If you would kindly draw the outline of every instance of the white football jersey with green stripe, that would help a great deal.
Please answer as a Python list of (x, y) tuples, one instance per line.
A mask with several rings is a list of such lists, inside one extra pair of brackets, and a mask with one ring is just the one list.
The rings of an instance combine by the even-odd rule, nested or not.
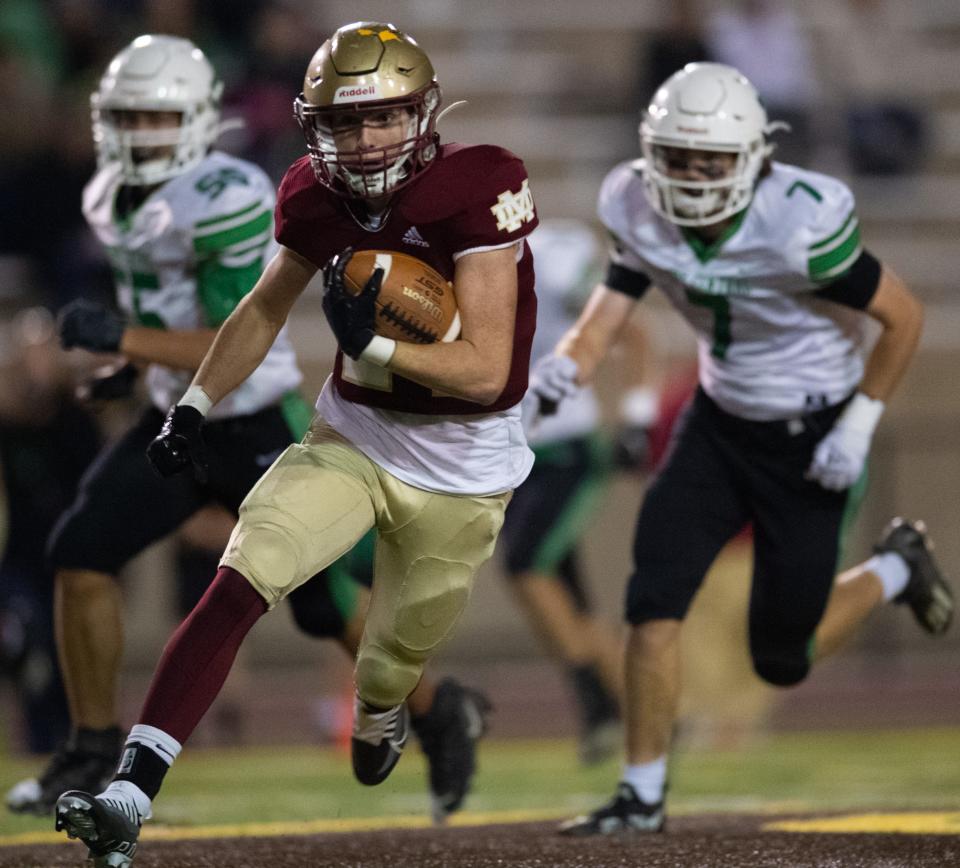
[(708, 246), (690, 232), (658, 216), (647, 203), (641, 178), (642, 160), (619, 165), (606, 177), (599, 196), (598, 215), (617, 241), (612, 260), (627, 269), (645, 274), (664, 293), (697, 333), (699, 353), (701, 387), (727, 412), (750, 420), (782, 419), (838, 402), (855, 389), (862, 377), (866, 319), (862, 313), (814, 294), (851, 268), (862, 251), (853, 195), (843, 183), (829, 176), (774, 162), (772, 172), (759, 183), (751, 204), (718, 242)]
[[(215, 150), (194, 168), (156, 188), (133, 213), (122, 219), (116, 212), (116, 198), (122, 183), (118, 166), (107, 166), (93, 177), (83, 192), (83, 214), (107, 253), (114, 273), (118, 305), (132, 324), (162, 329), (187, 330), (219, 326), (253, 285), (278, 248), (273, 235), (274, 185), (265, 173), (253, 164)], [(302, 378), (286, 330), (282, 331), (264, 361), (242, 385), (215, 406), (209, 417), (221, 418), (253, 413), (279, 400), (284, 394), (298, 386)], [(146, 377), (152, 403), (164, 412), (181, 397), (192, 379), (192, 373), (151, 364)]]

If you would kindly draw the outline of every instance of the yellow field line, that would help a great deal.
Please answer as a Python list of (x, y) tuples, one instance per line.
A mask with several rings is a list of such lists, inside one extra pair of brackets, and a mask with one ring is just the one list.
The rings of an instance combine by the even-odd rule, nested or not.
[(858, 833), (862, 834), (887, 833), (938, 835), (960, 835), (960, 812), (904, 812), (900, 813), (868, 813), (773, 822), (765, 824), (762, 828), (768, 831), (778, 831), (816, 833)]
[[(229, 824), (201, 826), (144, 826), (141, 840), (184, 840), (231, 837), (297, 836), (326, 833), (429, 828), (432, 824), (426, 816), (397, 816), (391, 817), (324, 819), (307, 821)], [(465, 812), (454, 816), (448, 825), (465, 827), (494, 824), (531, 822), (564, 818), (570, 813), (554, 809), (489, 812)], [(18, 845), (55, 843), (66, 840), (63, 833), (37, 831), (0, 837), (0, 847)]]

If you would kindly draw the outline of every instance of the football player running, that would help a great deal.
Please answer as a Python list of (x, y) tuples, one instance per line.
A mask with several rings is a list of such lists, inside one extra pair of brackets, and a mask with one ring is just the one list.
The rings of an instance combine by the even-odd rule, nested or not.
[[(128, 736), (116, 777), (103, 793), (67, 792), (57, 802), (57, 825), (87, 843), (97, 865), (128, 865), (167, 769), (217, 694), (246, 633), (262, 615), (349, 549), (374, 526), (378, 531), (373, 591), (355, 666), (356, 699), (352, 746), (353, 770), (363, 784), (377, 784), (387, 777), (403, 751), (409, 725), (405, 702), (420, 680), (424, 664), (451, 631), (465, 606), (476, 570), (491, 556), (511, 490), (525, 478), (534, 459), (523, 436), (519, 403), (526, 389), (535, 314), (532, 260), (525, 238), (538, 222), (522, 161), (497, 146), (440, 145), (435, 127), (442, 97), (431, 63), (413, 39), (389, 24), (366, 22), (341, 27), (310, 60), (296, 110), (310, 153), (290, 167), (279, 189), (276, 232), (279, 249), (254, 287), (227, 318), (186, 392), (170, 412), (148, 455), (165, 476), (204, 466), (222, 446), (207, 435), (206, 415), (232, 398), (272, 351), (293, 304), (319, 269), (324, 268), (324, 309), (340, 347), (335, 368), (317, 400), (318, 412), (302, 444), (289, 446), (244, 500), (236, 527), (209, 591), (172, 637), (161, 659), (137, 724)], [(342, 270), (353, 249), (409, 250), (452, 281), (462, 321), (461, 339), (427, 345), (398, 342), (374, 334), (374, 303), (382, 272), (376, 270), (359, 297), (346, 292)]]
[[(626, 605), (630, 633), (626, 656), (626, 764), (613, 801), (560, 827), (571, 836), (663, 829), (668, 753), (679, 693), (679, 635), (682, 621), (708, 567), (726, 541), (752, 522), (755, 560), (749, 616), (749, 645), (755, 671), (772, 685), (791, 686), (805, 679), (813, 662), (836, 649), (878, 604), (891, 600), (908, 604), (925, 631), (943, 634), (953, 613), (952, 595), (931, 556), (923, 525), (895, 520), (884, 533), (872, 558), (834, 578), (843, 532), (861, 497), (871, 438), (886, 403), (914, 353), (922, 327), (922, 306), (896, 275), (862, 246), (853, 197), (846, 185), (831, 177), (771, 161), (767, 135), (772, 129), (752, 85), (735, 68), (696, 62), (673, 75), (657, 91), (640, 126), (643, 159), (620, 165), (607, 176), (599, 196), (599, 215), (615, 240), (606, 280), (595, 290), (581, 318), (531, 378), (531, 389), (548, 401), (561, 401), (589, 381), (638, 299), (655, 283), (696, 332), (699, 346), (699, 390), (681, 423), (666, 464), (647, 493), (638, 518)], [(864, 328), (870, 318), (880, 325), (880, 336), (865, 360)]]
[[(18, 812), (49, 813), (65, 789), (99, 790), (114, 773), (123, 744), (116, 699), (122, 657), (123, 613), (118, 573), (131, 558), (178, 527), (207, 502), (217, 502), (236, 513), (243, 498), (273, 460), (307, 429), (312, 411), (296, 392), (302, 378), (285, 330), (281, 330), (259, 367), (211, 413), (204, 432), (211, 456), (199, 474), (161, 479), (147, 463), (143, 452), (162, 427), (165, 410), (184, 392), (220, 325), (252, 287), (277, 248), (272, 234), (275, 197), (272, 181), (257, 167), (212, 148), (224, 125), (219, 108), (221, 85), (205, 55), (187, 39), (148, 34), (135, 40), (112, 60), (92, 98), (93, 126), (100, 167), (83, 194), (83, 214), (111, 258), (121, 313), (88, 300), (75, 301), (60, 314), (62, 344), (101, 353), (119, 353), (144, 368), (151, 402), (136, 424), (90, 466), (74, 505), (61, 517), (49, 544), (56, 575), (55, 617), (58, 627), (58, 649), (73, 725), (72, 734), (40, 776), (18, 783), (6, 796), (7, 807)], [(425, 680), (410, 702), (413, 724), (428, 757), (435, 811), (454, 810), (462, 799), (473, 771), (473, 747), (487, 700), (449, 678), (437, 686)], [(338, 638), (353, 658), (362, 632), (366, 594), (339, 569), (290, 596), (296, 623), (309, 635)]]

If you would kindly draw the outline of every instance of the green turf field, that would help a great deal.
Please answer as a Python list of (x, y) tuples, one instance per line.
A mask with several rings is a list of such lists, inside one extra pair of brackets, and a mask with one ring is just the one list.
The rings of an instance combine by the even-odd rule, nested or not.
[[(715, 811), (781, 812), (858, 809), (960, 809), (960, 729), (915, 729), (902, 731), (841, 732), (773, 734), (761, 745), (738, 751), (688, 751), (679, 754), (671, 771), (670, 809), (676, 813)], [(386, 783), (376, 788), (363, 788), (351, 778), (348, 755), (335, 750), (300, 747), (186, 751), (169, 777), (154, 812), (157, 823), (195, 825), (387, 816), (421, 816), (427, 812), (424, 766), (420, 753), (413, 749)], [(509, 810), (570, 812), (594, 805), (610, 795), (620, 767), (615, 760), (589, 770), (577, 766), (572, 741), (487, 741), (482, 744), (479, 772), (467, 808), (471, 813)], [(44, 819), (0, 814), (0, 837), (51, 828), (52, 822)], [(4, 792), (13, 782), (38, 770), (37, 760), (6, 759), (0, 767), (0, 787)]]

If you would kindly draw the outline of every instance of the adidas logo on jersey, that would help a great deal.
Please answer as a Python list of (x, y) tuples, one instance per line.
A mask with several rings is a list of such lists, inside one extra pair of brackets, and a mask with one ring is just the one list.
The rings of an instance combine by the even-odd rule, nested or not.
[(422, 247), (430, 247), (429, 243), (424, 240), (416, 227), (411, 226), (402, 237), (402, 242)]

